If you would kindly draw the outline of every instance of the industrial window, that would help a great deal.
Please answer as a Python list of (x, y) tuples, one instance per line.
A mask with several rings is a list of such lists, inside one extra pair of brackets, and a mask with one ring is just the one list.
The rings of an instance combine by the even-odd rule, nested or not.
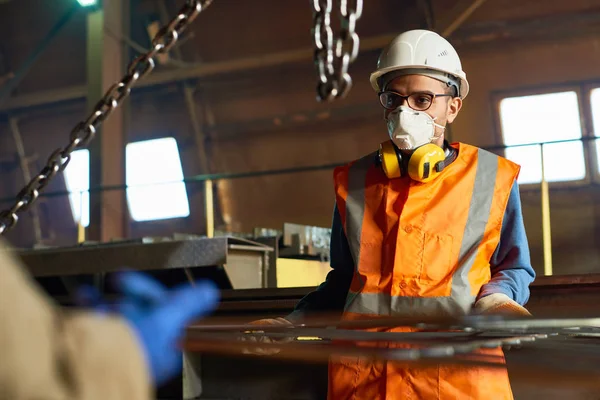
[(148, 221), (173, 218), (187, 217), (190, 213), (189, 204), (185, 184), (183, 180), (183, 172), (177, 143), (174, 138), (163, 138), (128, 144), (126, 148), (126, 172), (127, 198), (131, 215), (135, 221)]
[(64, 172), (64, 176), (67, 190), (70, 192), (69, 199), (75, 223), (80, 223), (86, 228), (89, 224), (89, 204), (90, 200), (89, 195), (89, 185), (90, 161), (89, 150), (76, 150), (71, 155), (71, 160)]
[[(521, 171), (518, 182), (524, 184), (541, 182), (542, 177), (541, 158), (541, 145), (531, 143), (543, 143), (576, 139), (574, 141), (544, 145), (544, 171), (545, 177), (548, 182), (583, 180), (586, 176), (586, 166), (584, 156), (583, 143), (578, 139), (582, 139), (582, 132), (578, 94), (574, 91), (565, 91), (553, 93), (504, 98), (500, 103), (500, 120), (504, 144), (508, 147), (505, 154), (507, 158), (521, 165)], [(556, 162), (556, 160), (569, 160), (569, 162)]]
[[(592, 114), (594, 134), (595, 137), (600, 137), (600, 87), (591, 90), (590, 99)], [(597, 167), (598, 173), (600, 173), (600, 138), (595, 140), (596, 145)]]

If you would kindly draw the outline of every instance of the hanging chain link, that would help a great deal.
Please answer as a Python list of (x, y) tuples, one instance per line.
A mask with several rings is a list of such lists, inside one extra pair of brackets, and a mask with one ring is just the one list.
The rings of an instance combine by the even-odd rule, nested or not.
[(128, 97), (133, 86), (141, 79), (148, 75), (155, 67), (154, 57), (158, 54), (166, 53), (174, 46), (183, 32), (205, 8), (209, 6), (213, 0), (187, 0), (176, 16), (156, 34), (152, 42), (152, 48), (146, 53), (133, 60), (128, 66), (126, 75), (117, 83), (113, 85), (96, 105), (88, 118), (77, 124), (70, 134), (70, 141), (66, 147), (57, 149), (52, 153), (43, 169), (19, 192), (14, 203), (11, 208), (0, 212), (0, 235), (4, 234), (15, 226), (19, 219), (18, 214), (27, 210), (37, 199), (40, 193), (58, 173), (64, 171), (71, 159), (71, 154), (74, 150), (85, 148), (94, 137), (100, 124)]
[(331, 26), (332, 0), (311, 0), (313, 12), (313, 27), (312, 31), (315, 46), (314, 61), (318, 74), (317, 97), (318, 101), (331, 101), (337, 98), (343, 98), (350, 90), (352, 86), (352, 79), (348, 72), (350, 64), (357, 58), (359, 50), (359, 37), (356, 31), (356, 25), (362, 14), (363, 0), (340, 0), (340, 9), (341, 27), (339, 35), (334, 41), (333, 30)]

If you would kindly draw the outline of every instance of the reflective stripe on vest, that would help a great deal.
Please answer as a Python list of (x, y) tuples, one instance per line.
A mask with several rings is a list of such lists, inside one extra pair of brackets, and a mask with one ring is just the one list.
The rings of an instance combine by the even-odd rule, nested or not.
[[(475, 299), (471, 294), (471, 287), (468, 277), (469, 272), (474, 264), (478, 249), (483, 239), (492, 204), (498, 169), (498, 156), (478, 148), (478, 159), (472, 195), (470, 201), (468, 216), (462, 239), (457, 267), (452, 277), (451, 296), (432, 297), (392, 296), (386, 293), (377, 293), (349, 292), (344, 310), (351, 313), (390, 316), (447, 315), (468, 314)], [(358, 272), (360, 256), (362, 227), (365, 211), (365, 189), (367, 172), (373, 164), (374, 154), (370, 154), (350, 166), (348, 176), (348, 192), (345, 211), (346, 233), (356, 270), (356, 277), (361, 278)]]

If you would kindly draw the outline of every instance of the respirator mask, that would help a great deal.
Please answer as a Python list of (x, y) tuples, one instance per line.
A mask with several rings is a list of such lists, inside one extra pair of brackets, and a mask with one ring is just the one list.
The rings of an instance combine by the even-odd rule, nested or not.
[(416, 111), (407, 106), (400, 106), (388, 115), (386, 121), (389, 135), (391, 140), (400, 150), (412, 150), (438, 139), (441, 135), (436, 136), (435, 131), (436, 126), (444, 131), (445, 127), (435, 123), (435, 119), (423, 111)]

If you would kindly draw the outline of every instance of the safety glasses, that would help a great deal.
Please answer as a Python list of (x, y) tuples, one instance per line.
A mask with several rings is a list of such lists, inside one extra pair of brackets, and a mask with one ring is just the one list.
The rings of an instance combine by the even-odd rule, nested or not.
[(433, 103), (436, 97), (453, 97), (449, 94), (436, 94), (425, 92), (416, 92), (406, 96), (400, 94), (392, 91), (384, 91), (379, 93), (379, 99), (382, 106), (388, 110), (394, 110), (402, 105), (403, 100), (406, 100), (409, 107), (414, 110), (419, 111), (425, 111), (429, 109)]

